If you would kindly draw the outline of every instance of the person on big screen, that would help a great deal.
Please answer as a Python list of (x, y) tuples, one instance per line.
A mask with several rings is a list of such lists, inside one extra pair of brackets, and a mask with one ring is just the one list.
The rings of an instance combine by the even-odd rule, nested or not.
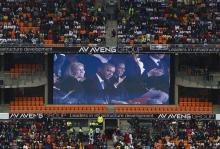
[(60, 80), (59, 87), (60, 90), (63, 94), (62, 99), (61, 97), (59, 101), (58, 100), (56, 104), (83, 104), (87, 103), (85, 99), (85, 91), (84, 87), (85, 79), (85, 72), (83, 63), (75, 62), (69, 65), (69, 68), (67, 68), (67, 72), (65, 77), (62, 78), (62, 80)]
[(145, 71), (144, 72), (143, 71), (142, 78), (145, 88), (149, 90), (144, 96), (146, 96), (152, 99), (147, 102), (150, 104), (168, 104), (169, 92), (169, 85), (170, 87), (169, 78), (169, 58), (166, 57), (165, 54), (151, 54), (147, 55), (142, 55), (143, 62)]
[[(127, 83), (126, 86), (128, 93), (129, 99), (135, 99), (140, 97), (146, 92), (146, 88), (145, 90), (142, 80), (142, 77), (141, 77), (145, 69), (144, 68), (143, 62), (142, 62), (139, 54), (131, 54), (133, 55), (129, 55), (125, 56), (125, 65), (127, 66), (125, 71), (126, 79)], [(131, 105), (134, 102), (136, 101), (131, 101)]]
[(108, 104), (112, 101), (110, 101), (112, 98), (112, 93), (114, 89), (114, 85), (113, 84), (110, 80), (115, 72), (115, 66), (109, 63), (104, 63), (106, 64), (102, 64), (97, 70), (97, 71), (95, 75), (90, 77), (86, 82), (86, 90), (88, 103), (95, 104)]
[[(149, 81), (151, 80), (147, 80), (146, 75), (148, 71), (149, 73), (149, 77), (156, 77), (156, 75), (163, 77), (166, 68), (162, 66), (159, 70), (159, 67), (154, 69), (154, 65), (150, 63), (152, 63), (149, 59), (148, 55), (133, 54), (133, 55), (127, 57), (126, 62), (127, 66), (126, 73), (128, 83), (127, 87), (129, 95), (129, 103), (132, 104), (166, 104), (168, 101), (169, 96), (168, 96), (167, 92), (165, 92), (159, 88), (156, 87), (161, 84), (158, 81), (156, 85), (155, 83)], [(163, 89), (169, 88), (169, 82), (163, 84), (168, 85)], [(169, 77), (166, 77), (165, 80), (169, 81)], [(162, 54), (161, 56), (161, 60), (163, 58)], [(156, 74), (155, 73), (161, 73), (159, 74), (154, 75)], [(159, 55), (158, 58), (159, 60)], [(166, 75), (168, 74), (167, 72)]]
[(66, 60), (66, 55), (64, 54), (55, 54), (54, 57), (54, 69), (53, 67), (54, 71), (54, 75), (55, 75), (60, 78), (61, 78), (63, 74), (62, 70), (64, 65), (64, 63)]
[[(65, 57), (66, 57), (62, 67), (61, 69), (62, 71), (62, 76), (64, 77), (69, 75), (69, 69), (71, 64), (77, 62), (79, 62), (76, 56), (76, 54), (66, 54)], [(85, 68), (85, 65), (84, 66)]]
[(55, 72), (54, 74), (53, 72), (53, 103), (59, 103), (60, 98), (62, 98), (63, 94), (60, 89), (59, 87), (60, 79)]
[(111, 79), (112, 82), (114, 86), (113, 95), (113, 99), (111, 101), (112, 104), (129, 104), (125, 101), (128, 99), (128, 92), (126, 86), (127, 88), (126, 80), (125, 71), (126, 67), (124, 62), (119, 62), (114, 66), (116, 66), (116, 70), (112, 78)]
[(83, 54), (77, 54), (77, 56), (76, 56), (78, 61), (84, 64), (86, 73), (85, 75), (87, 78), (93, 76), (97, 73), (98, 69), (98, 68), (102, 66), (102, 64), (109, 63), (110, 63), (110, 62), (112, 55), (110, 54), (85, 54), (87, 55)]

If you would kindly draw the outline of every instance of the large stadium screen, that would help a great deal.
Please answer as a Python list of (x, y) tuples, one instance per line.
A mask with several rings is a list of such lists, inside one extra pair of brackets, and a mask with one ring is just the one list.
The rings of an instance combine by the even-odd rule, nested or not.
[(136, 104), (155, 105), (170, 104), (170, 55), (166, 54), (53, 54), (53, 104)]

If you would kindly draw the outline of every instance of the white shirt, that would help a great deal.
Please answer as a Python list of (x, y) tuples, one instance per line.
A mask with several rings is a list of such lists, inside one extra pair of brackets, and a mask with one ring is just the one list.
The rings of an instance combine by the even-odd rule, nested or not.
[(115, 135), (113, 135), (113, 143), (115, 143), (119, 140), (117, 140), (117, 136)]
[(151, 56), (149, 57), (154, 61), (157, 66), (159, 66), (159, 64), (160, 60), (155, 58)]
[(97, 76), (99, 81), (101, 85), (103, 90), (104, 90), (105, 86), (104, 88), (104, 81), (96, 72), (96, 76)]
[(23, 149), (28, 149), (28, 147), (29, 146), (25, 145), (24, 144)]
[(142, 75), (145, 70), (143, 62), (140, 60), (140, 58), (135, 59), (137, 60), (137, 63), (141, 71), (141, 73)]
[(67, 148), (67, 149), (71, 149), (72, 147), (68, 145)]
[(100, 129), (98, 128), (95, 129), (96, 133), (100, 134), (98, 133), (100, 133)]

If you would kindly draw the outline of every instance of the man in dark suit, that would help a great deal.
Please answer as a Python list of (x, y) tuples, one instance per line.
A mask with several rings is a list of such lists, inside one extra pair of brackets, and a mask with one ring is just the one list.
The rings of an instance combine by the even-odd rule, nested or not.
[(135, 54), (131, 55), (127, 55), (127, 57), (125, 59), (126, 69), (125, 73), (126, 77), (127, 85), (128, 94), (130, 99), (138, 98), (146, 92), (146, 88), (145, 90), (142, 80), (142, 78), (141, 77), (144, 71), (143, 63), (140, 58), (140, 55), (138, 54)]
[(143, 74), (144, 80), (148, 82), (145, 82), (149, 89), (150, 88), (154, 88), (162, 90), (166, 92), (169, 92), (169, 58), (165, 57), (165, 54), (150, 54), (143, 59), (144, 67), (145, 70)]
[(88, 103), (95, 104), (109, 104), (112, 97), (112, 91), (114, 90), (114, 86), (112, 82), (110, 80), (112, 77), (115, 71), (115, 66), (111, 64), (107, 63), (103, 64), (98, 68), (98, 69), (96, 74), (87, 80), (86, 86), (87, 95), (87, 99)]
[(144, 72), (142, 75), (143, 82), (146, 88), (149, 90), (144, 96), (147, 96), (151, 98), (150, 104), (168, 104), (169, 93), (169, 89), (170, 83), (169, 84), (170, 79), (169, 70), (169, 58), (165, 57), (165, 54), (150, 54), (148, 55), (142, 55), (144, 66), (145, 71)]

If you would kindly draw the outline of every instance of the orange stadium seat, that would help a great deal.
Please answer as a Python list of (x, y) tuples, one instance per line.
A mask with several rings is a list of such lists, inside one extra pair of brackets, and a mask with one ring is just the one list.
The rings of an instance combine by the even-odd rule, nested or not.
[(65, 37), (64, 36), (60, 36), (60, 41), (63, 42), (64, 42)]
[(196, 102), (191, 102), (191, 106), (195, 107), (196, 106)]
[(197, 108), (198, 107), (200, 106), (200, 102), (197, 102), (195, 103)]
[(52, 45), (53, 44), (53, 40), (44, 40), (44, 43), (47, 45)]
[(201, 100), (199, 98), (195, 98), (196, 102), (199, 102)]
[(192, 98), (190, 97), (188, 97), (188, 102), (192, 102)]
[(195, 98), (191, 98), (191, 102), (195, 102), (197, 100)]
[(185, 111), (188, 113), (190, 111), (190, 107), (185, 107)]

